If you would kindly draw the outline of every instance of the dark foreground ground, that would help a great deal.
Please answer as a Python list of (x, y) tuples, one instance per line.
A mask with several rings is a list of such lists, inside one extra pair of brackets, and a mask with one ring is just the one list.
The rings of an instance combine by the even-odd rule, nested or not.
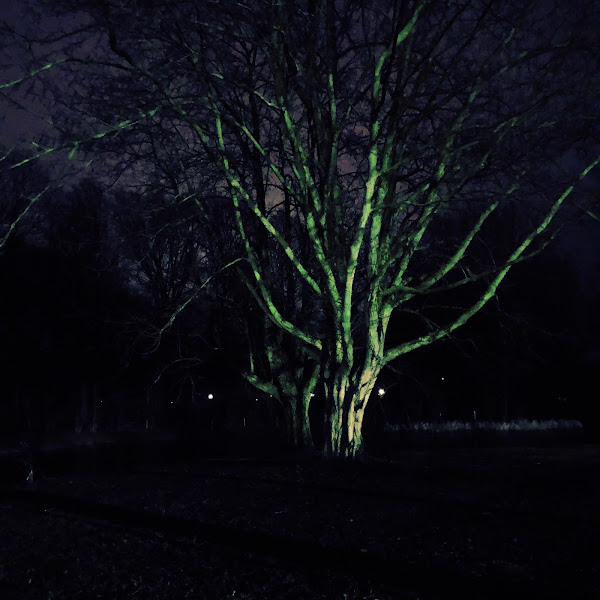
[(357, 465), (309, 460), (202, 460), (143, 464), (86, 474), (83, 463), (63, 474), (48, 472), (33, 491), (10, 485), (0, 489), (0, 595), (1, 599), (110, 598), (302, 599), (507, 598), (600, 598), (600, 446), (590, 444), (563, 448), (495, 448), (404, 451), (393, 461), (374, 461)]

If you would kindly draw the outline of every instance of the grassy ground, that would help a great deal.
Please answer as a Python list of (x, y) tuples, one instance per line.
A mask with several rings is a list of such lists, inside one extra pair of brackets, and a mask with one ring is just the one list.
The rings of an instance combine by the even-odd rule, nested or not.
[(0, 598), (16, 598), (315, 598), (364, 599), (478, 597), (554, 597), (587, 598), (600, 597), (600, 517), (597, 509), (600, 498), (600, 446), (586, 445), (576, 447), (455, 449), (400, 452), (395, 460), (352, 465), (346, 463), (215, 461), (160, 464), (156, 461), (128, 472), (47, 476), (33, 492), (10, 488), (0, 494)]

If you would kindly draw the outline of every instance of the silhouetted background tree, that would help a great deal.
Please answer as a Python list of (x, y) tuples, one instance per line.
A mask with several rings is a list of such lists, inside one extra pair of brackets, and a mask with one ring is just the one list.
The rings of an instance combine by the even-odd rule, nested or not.
[[(142, 319), (140, 338), (166, 351), (152, 359), (153, 384), (170, 372), (177, 381), (196, 381), (187, 366), (204, 360), (191, 338), (208, 337), (205, 318), (220, 296), (229, 299), (214, 330), (243, 329), (248, 341), (245, 380), (281, 404), (290, 441), (310, 447), (318, 430), (328, 454), (353, 457), (361, 452), (364, 416), (382, 369), (394, 368), (403, 356), (455, 335), (496, 297), (501, 281), (524, 259), (534, 257), (552, 241), (576, 184), (598, 164), (598, 6), (594, 3), (516, 3), (412, 1), (368, 5), (354, 1), (247, 2), (140, 4), (111, 0), (100, 3), (62, 0), (46, 7), (58, 15), (65, 31), (38, 34), (35, 49), (28, 47), (24, 76), (4, 87), (15, 99), (34, 82), (45, 92), (37, 95), (41, 106), (49, 99), (56, 138), (31, 157), (64, 153), (63, 165), (102, 161), (97, 175), (131, 194), (113, 204), (114, 223), (105, 226), (100, 214), (81, 229), (91, 240), (100, 233), (108, 243), (101, 256), (110, 263), (114, 245), (123, 252), (117, 270), (130, 291), (135, 289), (151, 309)], [(435, 377), (428, 396), (458, 401)], [(322, 409), (311, 422), (311, 399), (320, 396)], [(97, 256), (85, 255), (86, 268), (98, 274)], [(516, 346), (535, 346), (522, 337)]]

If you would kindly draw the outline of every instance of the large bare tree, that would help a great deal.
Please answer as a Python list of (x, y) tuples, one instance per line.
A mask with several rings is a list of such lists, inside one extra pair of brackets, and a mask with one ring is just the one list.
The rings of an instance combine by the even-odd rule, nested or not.
[[(251, 0), (214, 3), (105, 1), (98, 3), (60, 3), (65, 31), (42, 42), (23, 78), (4, 87), (6, 95), (33, 78), (45, 84), (54, 105), (53, 124), (62, 133), (56, 145), (71, 157), (87, 160), (85, 153), (109, 152), (120, 169), (130, 168), (129, 180), (144, 186), (147, 160), (159, 144), (165, 161), (152, 163), (164, 181), (182, 182), (175, 197), (199, 200), (198, 177), (207, 161), (220, 168), (213, 189), (230, 200), (246, 264), (240, 271), (266, 320), (260, 336), (265, 358), (262, 367), (252, 359), (247, 379), (285, 402), (296, 442), (310, 443), (309, 404), (318, 389), (325, 395), (325, 448), (330, 455), (353, 457), (362, 451), (363, 417), (381, 369), (404, 354), (450, 335), (492, 299), (511, 266), (539, 252), (552, 239), (560, 211), (573, 194), (576, 183), (598, 164), (598, 4), (582, 0), (574, 3), (473, 0), (392, 0), (374, 3), (357, 0)], [(505, 222), (498, 216), (506, 206), (518, 215), (512, 245), (486, 243)], [(386, 336), (397, 314), (413, 315), (416, 327), (394, 333), (392, 345)]]

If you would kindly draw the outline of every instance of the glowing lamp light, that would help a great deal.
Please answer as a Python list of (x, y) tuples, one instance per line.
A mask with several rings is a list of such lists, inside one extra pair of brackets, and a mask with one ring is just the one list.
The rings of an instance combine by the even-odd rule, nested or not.
[(379, 388), (378, 390), (378, 394), (380, 397), (384, 395), (386, 394), (384, 393), (386, 393), (384, 388)]
[(208, 399), (211, 400), (214, 398), (213, 394), (211, 393), (208, 394)]

